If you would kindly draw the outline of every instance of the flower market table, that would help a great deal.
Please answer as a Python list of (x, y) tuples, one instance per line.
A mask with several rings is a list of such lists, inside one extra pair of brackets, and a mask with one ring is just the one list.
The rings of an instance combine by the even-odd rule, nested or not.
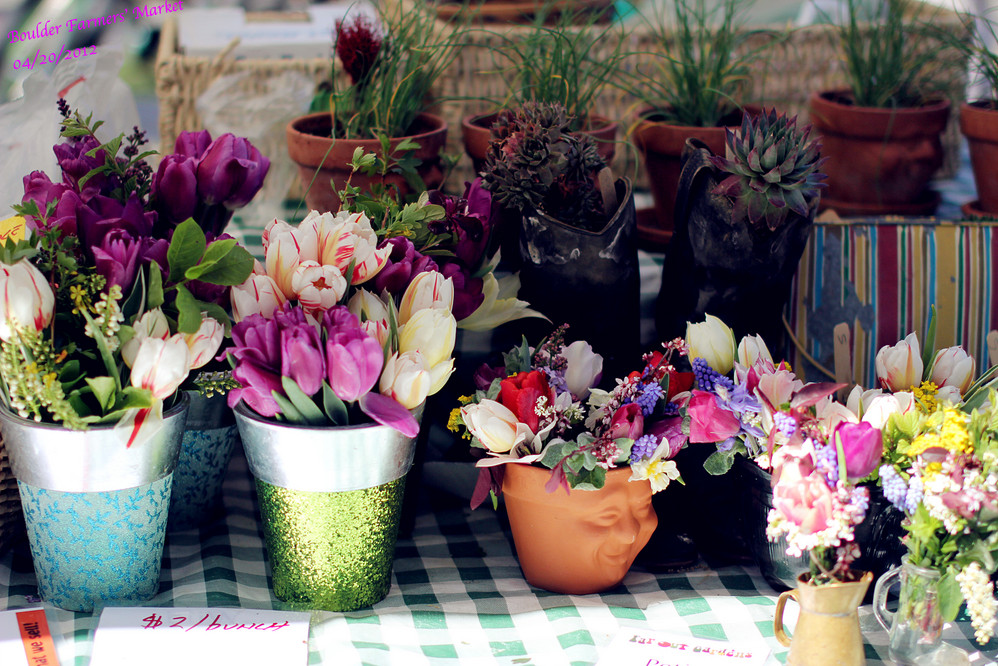
[[(413, 535), (398, 542), (391, 590), (387, 598), (370, 609), (348, 613), (312, 611), (308, 664), (453, 664), (528, 664), (545, 665), (592, 664), (601, 658), (601, 650), (623, 626), (728, 641), (763, 640), (775, 652), (768, 663), (783, 663), (787, 652), (774, 638), (772, 624), (776, 596), (754, 568), (697, 566), (677, 573), (652, 574), (634, 568), (617, 588), (599, 595), (563, 596), (531, 588), (522, 577), (502, 515), (486, 508), (471, 512), (462, 501), (442, 492), (423, 492)], [(225, 516), (199, 529), (168, 534), (159, 593), (145, 605), (304, 610), (279, 602), (272, 594), (255, 493), (244, 458), (235, 457), (224, 485)], [(98, 614), (66, 612), (44, 604), (62, 665), (85, 666), (89, 661)], [(0, 610), (38, 606), (38, 589), (25, 543), (0, 557)], [(879, 627), (868, 604), (859, 610), (869, 664), (886, 663), (886, 632)], [(945, 629), (945, 641), (972, 650), (970, 621), (960, 621)], [(998, 644), (973, 659), (974, 665), (994, 663)], [(796, 604), (788, 604), (788, 627), (795, 623)]]

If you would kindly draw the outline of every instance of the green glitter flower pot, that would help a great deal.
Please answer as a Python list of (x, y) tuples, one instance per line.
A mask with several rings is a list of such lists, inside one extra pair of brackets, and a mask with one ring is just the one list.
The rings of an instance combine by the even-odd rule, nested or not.
[(413, 461), (415, 441), (388, 427), (372, 424), (343, 427), (315, 427), (287, 425), (263, 419), (240, 404), (234, 411), (250, 470), (255, 476), (268, 554), (272, 568), (273, 590), (278, 599), (316, 609), (347, 611), (368, 607), (383, 599), (389, 590), (406, 474)]
[(36, 578), (42, 599), (68, 611), (89, 612), (104, 606), (133, 605), (151, 598), (158, 590), (173, 471), (176, 466), (189, 403), (182, 395), (178, 404), (163, 414), (163, 427), (149, 440), (130, 447), (113, 426), (101, 426), (82, 431), (65, 430), (62, 426), (25, 420), (0, 407), (0, 419), (13, 473), (18, 480)]

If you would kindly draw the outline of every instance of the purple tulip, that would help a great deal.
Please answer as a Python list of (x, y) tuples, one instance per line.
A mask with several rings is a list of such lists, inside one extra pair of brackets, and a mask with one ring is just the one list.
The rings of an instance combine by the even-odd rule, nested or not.
[[(141, 262), (145, 265), (155, 262), (160, 268), (164, 282), (166, 282), (168, 274), (168, 261), (167, 254), (169, 249), (170, 243), (167, 239), (148, 236), (140, 239), (140, 256)], [(201, 300), (205, 299), (198, 296)], [(189, 286), (194, 283), (189, 283)]]
[(77, 227), (85, 252), (101, 244), (103, 238), (113, 229), (122, 229), (128, 232), (133, 238), (140, 239), (150, 235), (157, 219), (156, 212), (147, 212), (137, 194), (132, 193), (124, 205), (114, 199), (101, 195), (95, 196), (84, 205), (77, 208)]
[(506, 379), (508, 375), (504, 366), (490, 366), (485, 362), (473, 373), (473, 380), (476, 390), (487, 391), (495, 379)]
[[(281, 367), (281, 342), (279, 322), (275, 319), (268, 319), (256, 313), (244, 319), (231, 328), (232, 345), (227, 351), (235, 360), (238, 366), (244, 362), (251, 362), (265, 367), (278, 374)], [(218, 359), (224, 359), (224, 355)]]
[(175, 142), (174, 154), (199, 160), (212, 142), (211, 136), (209, 130), (201, 130), (199, 131), (184, 131), (180, 133)]
[(867, 422), (854, 423), (842, 422), (834, 429), (832, 437), (832, 443), (840, 443), (845, 457), (846, 470), (848, 479), (852, 480), (864, 478), (877, 468), (882, 458), (883, 446), (883, 439), (881, 431)]
[(354, 402), (371, 391), (379, 379), (384, 361), (384, 351), (378, 340), (361, 330), (359, 319), (348, 311), (345, 306), (337, 306), (327, 311), (323, 317), (323, 326), (327, 331), (326, 354), (326, 372), (330, 387), (339, 398), (347, 402)]
[(325, 373), (325, 362), (318, 330), (308, 323), (304, 323), (281, 331), (281, 375), (292, 379), (306, 395), (312, 396), (320, 391)]
[[(34, 171), (23, 177), (24, 194), (21, 201), (22, 204), (32, 201), (36, 203), (40, 211), (44, 214), (50, 201), (59, 201), (68, 192), (72, 191), (70, 187), (62, 183), (52, 183), (47, 174), (42, 171)], [(42, 221), (29, 216), (26, 220), (29, 228), (33, 230), (39, 228)]]
[(197, 168), (198, 194), (206, 205), (223, 204), (226, 208), (233, 210), (245, 206), (260, 189), (271, 163), (246, 139), (227, 133), (214, 140), (201, 157)]
[(118, 284), (125, 294), (129, 293), (135, 279), (140, 252), (140, 244), (126, 231), (122, 229), (112, 229), (103, 238), (100, 245), (92, 248), (98, 272), (105, 277), (108, 286)]
[(481, 265), (493, 224), (492, 198), (490, 193), (482, 187), (482, 178), (476, 178), (472, 183), (466, 183), (465, 194), (461, 197), (448, 196), (437, 190), (429, 192), (429, 203), (442, 206), (445, 211), (444, 219), (429, 223), (428, 228), (437, 235), (452, 235), (455, 239), (454, 252), (458, 260), (468, 269), (475, 270)]
[(378, 247), (382, 248), (389, 244), (392, 248), (387, 263), (374, 279), (374, 285), (376, 294), (386, 290), (393, 295), (403, 293), (415, 275), (425, 270), (437, 270), (437, 264), (429, 257), (418, 252), (410, 240), (401, 236), (395, 236), (385, 241)]
[(156, 173), (153, 177), (151, 187), (152, 197), (162, 222), (177, 225), (193, 215), (197, 201), (197, 162), (192, 157), (174, 154), (163, 158)]
[(467, 269), (456, 263), (451, 262), (443, 265), (440, 270), (443, 275), (452, 279), (455, 293), (455, 297), (452, 312), (455, 318), (459, 321), (471, 315), (484, 301), (484, 295), (483, 290), (484, 282), (483, 278), (472, 278)]
[(228, 396), (228, 403), (230, 407), (235, 407), (242, 399), (252, 410), (265, 417), (272, 417), (280, 413), (280, 409), (272, 394), (273, 390), (283, 393), (281, 376), (262, 367), (252, 362), (241, 362), (233, 370), (233, 376), (242, 386), (231, 391)]
[(394, 428), (407, 437), (415, 437), (419, 432), (419, 423), (407, 409), (393, 398), (374, 392), (369, 392), (362, 396), (360, 402), (361, 410), (375, 421), (380, 424)]
[(85, 154), (101, 144), (92, 136), (86, 136), (77, 140), (72, 139), (52, 147), (63, 175), (63, 182), (73, 187), (82, 197), (86, 201), (95, 195), (102, 192), (107, 180), (107, 176), (99, 175), (94, 177), (87, 181), (81, 190), (78, 183), (88, 172), (105, 164), (105, 154), (103, 150), (99, 151), (92, 157)]

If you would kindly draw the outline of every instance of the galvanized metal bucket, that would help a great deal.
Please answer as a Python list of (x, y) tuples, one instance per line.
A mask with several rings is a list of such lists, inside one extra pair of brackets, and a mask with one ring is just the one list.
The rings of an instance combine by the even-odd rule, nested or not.
[(38, 423), (21, 418), (0, 407), (0, 422), (20, 493), (39, 590), (43, 599), (65, 610), (88, 612), (107, 605), (131, 605), (151, 598), (158, 590), (172, 480), (187, 416), (188, 402), (183, 396), (176, 406), (164, 413), (164, 426), (148, 441), (128, 448), (111, 426), (94, 427), (85, 431), (71, 431), (57, 425)]
[(241, 403), (234, 410), (250, 469), (255, 476), (268, 552), (273, 571), (274, 594), (281, 600), (333, 611), (347, 611), (372, 606), (388, 594), (406, 476), (415, 453), (415, 438), (408, 438), (390, 427), (374, 424), (340, 427), (315, 427), (287, 425), (261, 418)]

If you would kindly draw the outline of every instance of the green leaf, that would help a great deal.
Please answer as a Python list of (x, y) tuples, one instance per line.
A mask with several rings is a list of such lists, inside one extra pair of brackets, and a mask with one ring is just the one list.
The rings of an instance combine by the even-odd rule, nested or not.
[(185, 333), (195, 333), (199, 330), (202, 318), (201, 315), (201, 302), (194, 297), (187, 288), (182, 285), (178, 285), (175, 304), (178, 311), (178, 332)]
[(956, 579), (956, 572), (953, 568), (949, 568), (943, 575), (939, 581), (938, 594), (940, 609), (944, 622), (954, 622), (964, 600), (960, 590), (958, 581)]
[(349, 424), (347, 408), (345, 404), (333, 391), (327, 382), (323, 381), (322, 393), (323, 401), (323, 407), (326, 415), (330, 421), (337, 425), (345, 425)]
[(113, 378), (106, 376), (89, 378), (85, 378), (86, 383), (88, 384), (97, 400), (102, 412), (107, 412), (114, 404), (116, 386)]
[(151, 262), (149, 268), (149, 276), (148, 285), (146, 293), (146, 303), (148, 308), (151, 309), (162, 306), (165, 301), (162, 280), (162, 273), (159, 266), (156, 262)]
[(244, 248), (238, 245), (236, 239), (225, 239), (216, 242), (209, 246), (200, 264), (190, 268), (185, 273), (185, 277), (189, 279), (195, 279), (212, 284), (224, 286), (232, 286), (241, 284), (248, 279), (253, 270), (254, 260), (251, 254)]
[(309, 396), (304, 393), (294, 380), (286, 376), (282, 378), (282, 386), (288, 398), (309, 425), (323, 425), (327, 423), (325, 416), (322, 411)]
[(706, 459), (703, 465), (705, 471), (714, 476), (726, 474), (732, 467), (735, 454), (734, 451), (723, 451), (717, 450)]
[(923, 369), (923, 381), (931, 378), (935, 355), (936, 319), (936, 312), (935, 305), (932, 305), (930, 311), (930, 317), (923, 345), (922, 355)]
[(148, 389), (131, 386), (127, 386), (118, 395), (113, 410), (104, 415), (100, 421), (104, 423), (110, 423), (115, 422), (121, 418), (127, 410), (148, 408), (152, 406), (153, 402), (152, 392)]
[(188, 269), (198, 264), (205, 252), (206, 242), (204, 233), (193, 219), (189, 218), (176, 227), (167, 254), (169, 269), (169, 278), (171, 282), (177, 282), (183, 279)]
[(276, 390), (272, 390), (272, 395), (281, 410), (281, 414), (288, 422), (296, 424), (305, 425), (307, 422), (303, 415), (297, 409), (291, 401)]

